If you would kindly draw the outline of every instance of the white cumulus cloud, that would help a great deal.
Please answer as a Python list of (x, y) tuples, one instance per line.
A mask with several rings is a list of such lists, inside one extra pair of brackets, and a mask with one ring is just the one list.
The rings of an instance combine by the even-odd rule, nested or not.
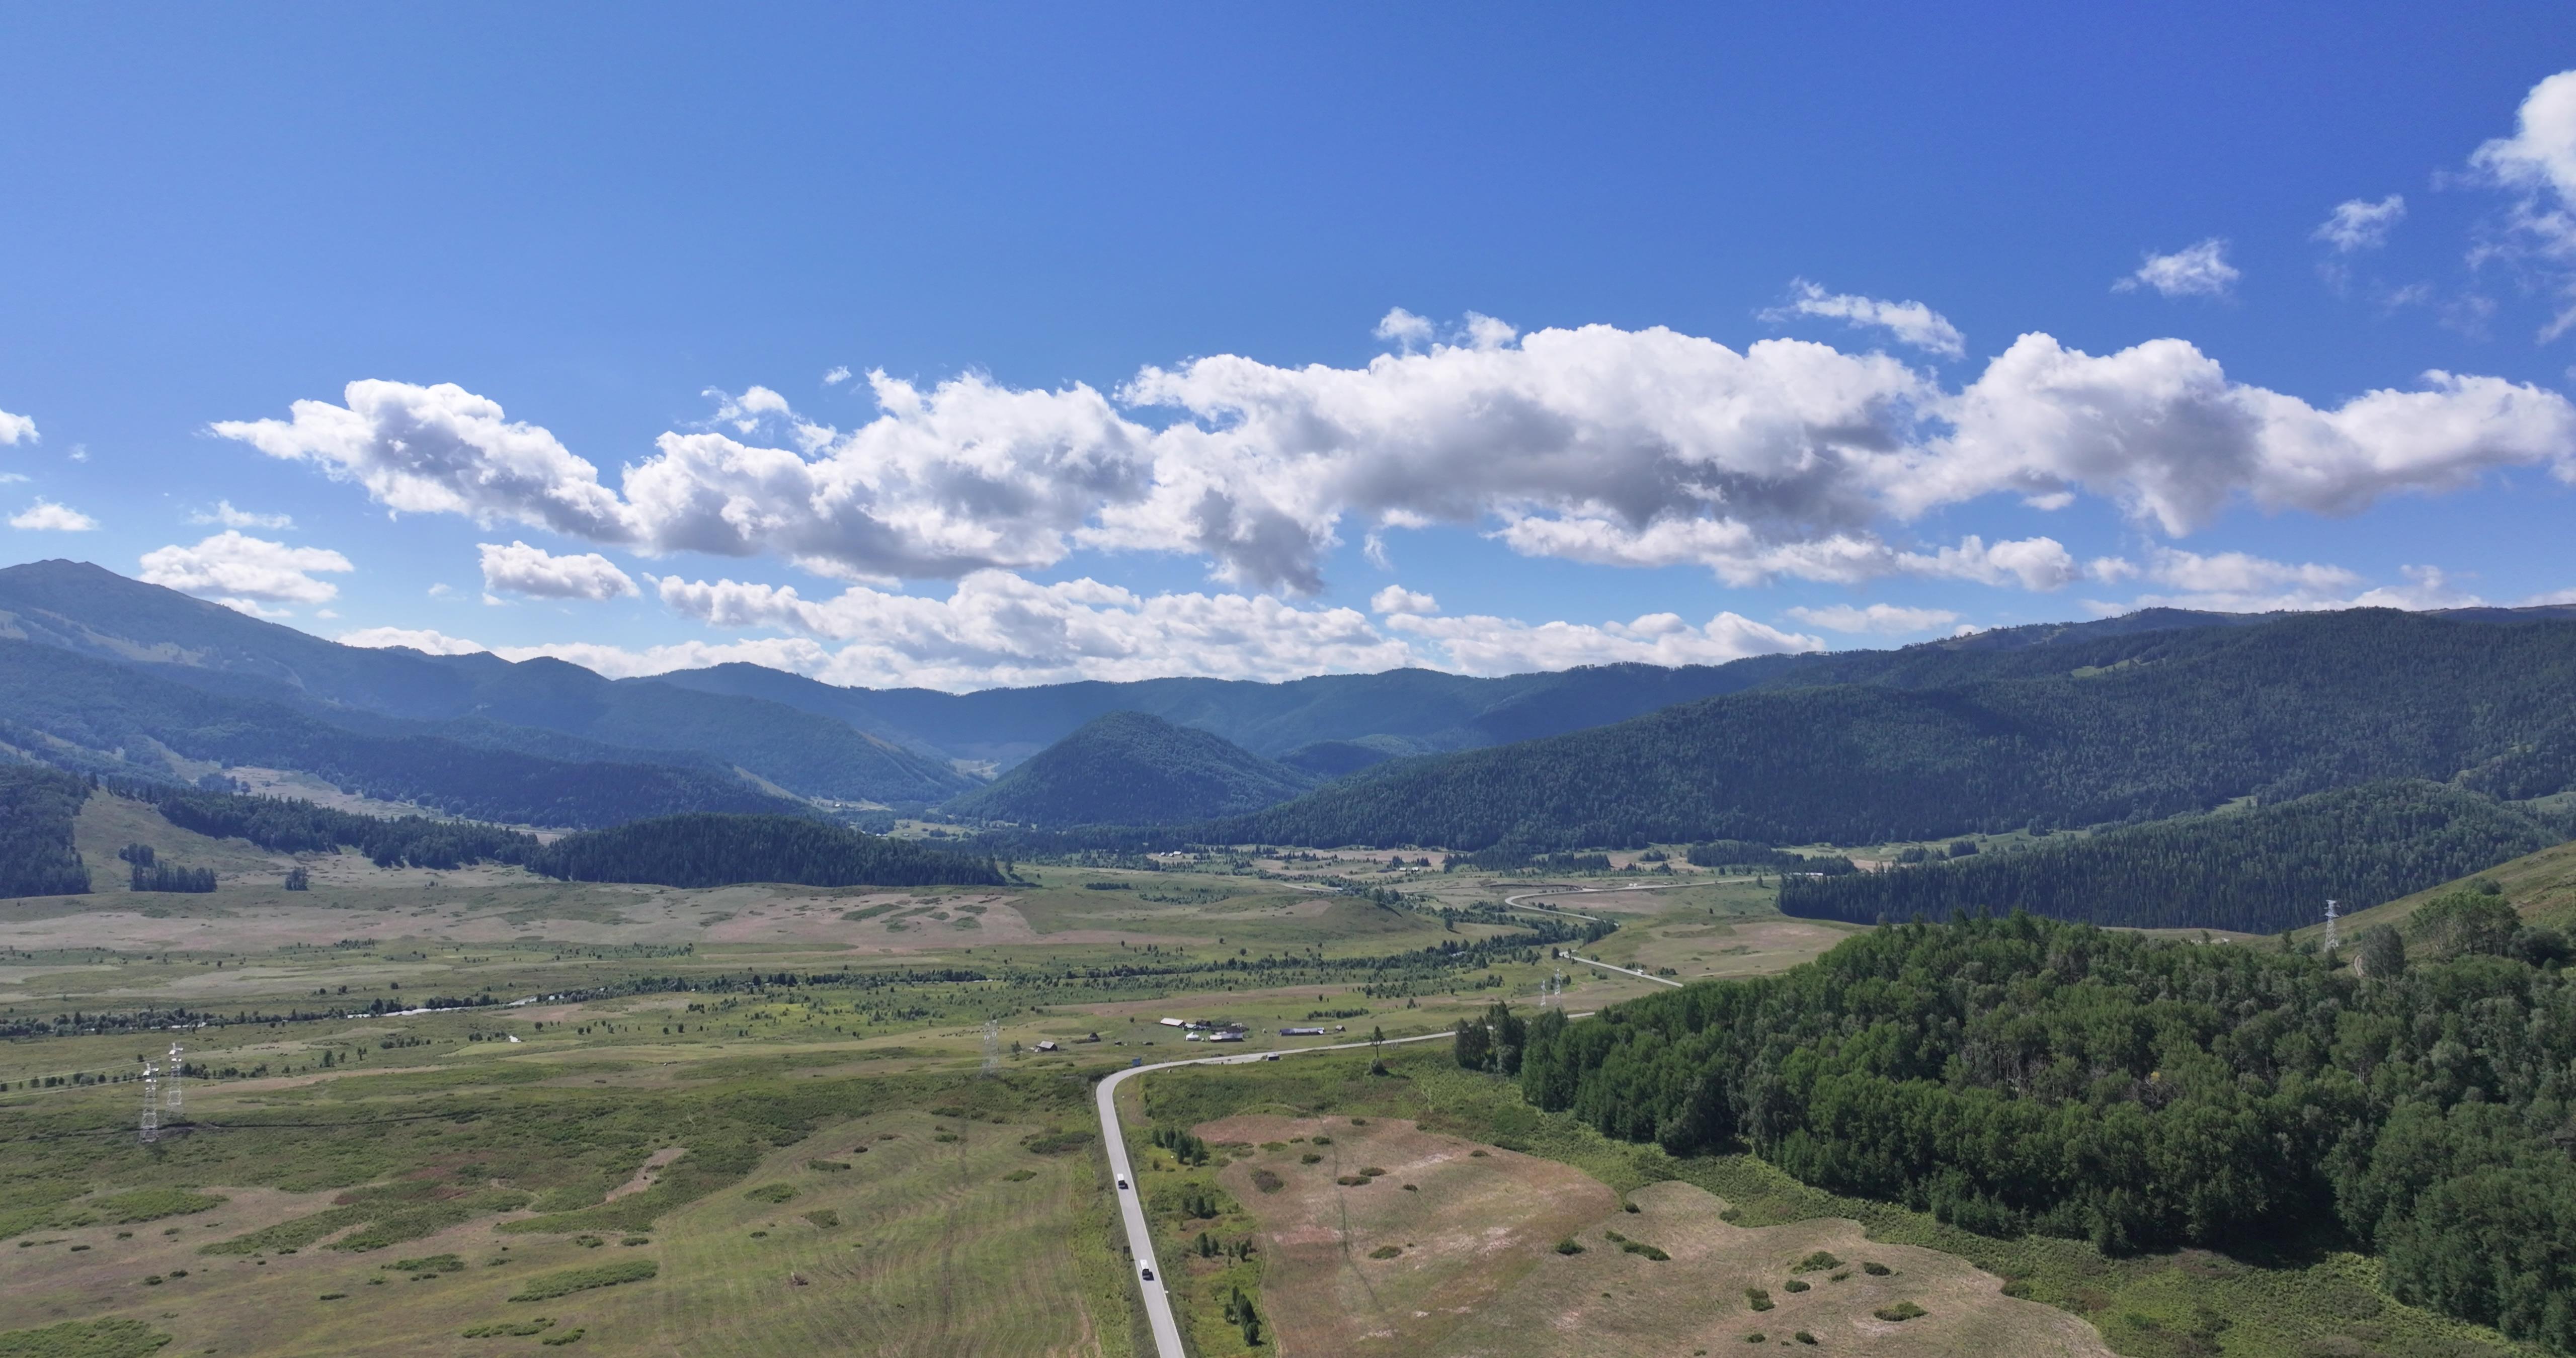
[[(873, 372), (876, 417), (844, 433), (745, 392), (724, 429), (666, 433), (614, 490), (551, 434), (460, 388), (353, 382), (346, 407), (300, 401), (292, 419), (215, 426), (279, 456), (313, 459), (394, 507), (540, 525), (635, 552), (778, 558), (828, 578), (874, 585), (1049, 568), (1079, 549), (1196, 555), (1238, 590), (1316, 592), (1326, 555), (1354, 528), (1384, 551), (1383, 531), (1443, 524), (1481, 529), (1524, 554), (1633, 566), (1696, 565), (1738, 586), (1783, 577), (1852, 583), (1907, 573), (2054, 589), (2081, 575), (2063, 547), (2047, 537), (1945, 546), (1910, 541), (1904, 526), (1939, 507), (2004, 494), (2045, 512), (2094, 495), (2172, 536), (2203, 528), (2231, 504), (2349, 514), (2389, 494), (2454, 490), (2500, 468), (2539, 466), (2576, 483), (2576, 406), (2554, 391), (2495, 378), (2429, 372), (2415, 389), (2371, 391), (2331, 407), (2229, 380), (2216, 360), (2178, 339), (2093, 356), (2029, 333), (1956, 388), (1893, 357), (1780, 338), (1735, 348), (1670, 330), (1591, 326), (1527, 333), (1472, 316), (1450, 342), (1380, 355), (1360, 368), (1282, 367), (1228, 354), (1143, 371), (1120, 388), (1013, 389), (976, 374), (924, 387)], [(783, 425), (788, 448), (750, 437)]]
[(516, 540), (506, 545), (490, 543), (477, 544), (486, 589), (541, 598), (599, 600), (633, 596), (638, 592), (634, 581), (620, 568), (600, 554), (554, 555)]
[(1390, 630), (1418, 640), (1431, 666), (1483, 676), (1558, 670), (1584, 665), (1634, 662), (1664, 666), (1720, 664), (1758, 654), (1824, 649), (1820, 639), (1757, 623), (1731, 612), (1721, 612), (1698, 626), (1675, 614), (1663, 612), (1595, 625), (1556, 621), (1537, 624), (1485, 615), (1450, 617), (1393, 612), (1385, 621)]
[(1926, 305), (1916, 301), (1894, 302), (1847, 294), (1832, 294), (1819, 285), (1801, 278), (1792, 282), (1792, 298), (1786, 305), (1761, 312), (1762, 319), (1779, 321), (1801, 316), (1839, 319), (1855, 326), (1884, 329), (1899, 343), (1953, 359), (1964, 355), (1965, 338), (1955, 325)]
[(39, 499), (31, 507), (9, 519), (9, 525), (14, 529), (37, 531), (89, 531), (98, 528), (98, 522), (88, 515), (58, 503)]
[(2131, 291), (2145, 286), (2166, 297), (2199, 296), (2228, 297), (2242, 273), (2225, 260), (2226, 241), (2214, 237), (2169, 254), (2147, 253), (2141, 267), (2113, 283), (2115, 291)]
[(2533, 87), (2518, 110), (2515, 134), (2487, 141), (2472, 154), (2471, 166), (2491, 183), (2517, 195), (2506, 227), (2509, 243), (2505, 251), (2528, 254), (2547, 272), (2564, 305), (2540, 333), (2545, 343), (2576, 325), (2576, 69), (2551, 75)]
[(1945, 629), (1958, 622), (1960, 615), (1950, 610), (1906, 607), (1875, 602), (1865, 607), (1842, 605), (1819, 607), (1790, 607), (1787, 613), (1805, 623), (1832, 631), (1854, 634), (1899, 635)]
[(172, 544), (142, 555), (140, 578), (147, 582), (212, 598), (236, 607), (248, 602), (317, 604), (336, 597), (337, 585), (313, 578), (313, 572), (338, 573), (355, 569), (346, 557), (338, 552), (319, 548), (293, 547), (228, 530), (189, 546)]
[(1371, 611), (1381, 615), (1401, 614), (1426, 615), (1438, 612), (1438, 604), (1434, 596), (1391, 585), (1376, 592), (1371, 599)]
[(363, 379), (346, 386), (343, 407), (312, 399), (294, 402), (289, 420), (224, 421), (210, 427), (216, 435), (245, 442), (276, 458), (314, 461), (336, 478), (358, 482), (376, 499), (397, 511), (458, 513), (484, 523), (508, 519), (599, 541), (625, 541), (634, 534), (616, 494), (598, 483), (597, 470), (540, 427), (509, 421), (499, 404), (449, 383), (427, 386)]
[(0, 410), (0, 445), (13, 445), (23, 442), (33, 443), (39, 441), (38, 431), (33, 418)]
[(2355, 199), (2338, 204), (2325, 222), (2316, 228), (2311, 236), (2344, 254), (2377, 248), (2384, 245), (2391, 231), (2405, 217), (2406, 205), (2402, 195), (2392, 194), (2378, 201)]
[(283, 513), (265, 514), (238, 510), (226, 500), (220, 500), (214, 510), (191, 512), (189, 522), (196, 524), (217, 524), (227, 528), (254, 528), (270, 530), (286, 530), (294, 527), (292, 516)]
[(448, 636), (432, 629), (411, 629), (389, 626), (381, 626), (342, 633), (337, 639), (341, 644), (367, 648), (406, 647), (434, 655), (477, 654), (490, 649), (476, 642)]

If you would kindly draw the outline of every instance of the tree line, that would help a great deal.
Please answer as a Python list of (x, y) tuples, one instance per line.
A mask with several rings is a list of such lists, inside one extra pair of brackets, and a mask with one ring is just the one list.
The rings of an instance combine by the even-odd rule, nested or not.
[(89, 779), (37, 765), (0, 765), (0, 898), (85, 893), (91, 891), (91, 877), (74, 844), (74, 821), (92, 786)]
[(2484, 927), (2446, 906), (2415, 938), (2373, 938), (2383, 955), (2358, 974), (2332, 958), (2284, 948), (2178, 942), (2024, 915), (1876, 929), (1777, 977), (1700, 984), (1621, 1005), (1581, 1022), (1543, 1011), (1517, 1033), (1461, 1039), (1461, 1061), (1513, 1072), (1530, 1103), (1571, 1113), (1608, 1135), (1688, 1154), (1748, 1148), (1817, 1187), (1906, 1204), (1973, 1231), (2086, 1237), (2109, 1253), (2189, 1245), (2226, 1248), (2326, 1227), (2379, 1254), (2398, 1297), (2576, 1353), (2576, 980), (2562, 966), (2568, 944), (2556, 931), (2499, 925), (2490, 901)]
[(531, 852), (523, 861), (535, 873), (566, 880), (646, 883), (689, 888), (749, 882), (778, 882), (814, 886), (1004, 885), (1006, 877), (993, 860), (934, 848), (912, 841), (874, 836), (799, 817), (694, 813), (639, 821), (609, 829), (574, 833)]
[(2567, 827), (2473, 793), (2421, 780), (2388, 780), (2244, 810), (2232, 810), (2045, 842), (2028, 849), (1835, 877), (1783, 877), (1779, 906), (1788, 915), (1863, 923), (2023, 910), (2050, 917), (2133, 927), (2195, 927), (2271, 934), (2316, 922), (2329, 898), (2348, 913), (2456, 879), (2562, 841)]

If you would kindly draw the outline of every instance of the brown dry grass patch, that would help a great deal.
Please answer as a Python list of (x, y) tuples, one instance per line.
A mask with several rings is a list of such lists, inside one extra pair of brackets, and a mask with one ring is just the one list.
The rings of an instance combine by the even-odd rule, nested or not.
[[(1567, 1165), (1473, 1144), (1395, 1121), (1242, 1116), (1197, 1128), (1207, 1140), (1258, 1143), (1327, 1133), (1324, 1162), (1300, 1166), (1301, 1143), (1228, 1166), (1219, 1177), (1259, 1221), (1269, 1255), (1264, 1289), (1283, 1352), (1471, 1358), (1548, 1354), (1575, 1357), (1746, 1350), (1745, 1335), (1814, 1332), (1824, 1352), (1910, 1358), (1964, 1353), (2109, 1358), (2093, 1328), (2065, 1312), (2001, 1296), (1999, 1279), (1937, 1250), (1870, 1242), (1851, 1220), (1825, 1219), (1767, 1228), (1741, 1228), (1718, 1219), (1724, 1202), (1678, 1181), (1651, 1185), (1630, 1195), (1639, 1210), (1626, 1213), (1609, 1187)], [(1851, 1265), (1844, 1282), (1816, 1272), (1804, 1294), (1785, 1289), (1799, 1261), (1823, 1249)], [(1335, 1180), (1365, 1165), (1386, 1166), (1391, 1183), (1415, 1183), (1420, 1192), (1340, 1187)], [(1902, 1324), (1879, 1321), (1872, 1312), (1906, 1301), (1928, 1313)], [(1623, 1252), (1604, 1230), (1665, 1250), (1668, 1262)], [(1745, 1307), (1745, 1288), (1768, 1289), (1776, 1307), (1757, 1316)], [(1257, 1168), (1280, 1175), (1288, 1187), (1267, 1195), (1250, 1186)], [(1555, 1242), (1572, 1235), (1586, 1247), (1579, 1255), (1556, 1254)], [(1888, 1264), (1888, 1277), (1862, 1273), (1861, 1260)], [(1388, 1244), (1404, 1248), (1394, 1259), (1369, 1256)]]

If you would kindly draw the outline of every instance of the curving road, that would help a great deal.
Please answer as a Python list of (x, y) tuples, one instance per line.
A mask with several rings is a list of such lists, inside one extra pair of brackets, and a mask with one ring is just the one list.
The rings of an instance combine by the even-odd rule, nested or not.
[[(1121, 1186), (1117, 1191), (1121, 1213), (1159, 1358), (1185, 1358), (1185, 1351), (1164, 1283), (1162, 1266), (1155, 1256), (1137, 1182), (1129, 1159), (1115, 1103), (1116, 1088), (1129, 1078), (1151, 1072), (1198, 1064), (1238, 1064), (1262, 1061), (1272, 1054), (1283, 1057), (1310, 1052), (1347, 1050), (1375, 1045), (1395, 1045), (1452, 1038), (1453, 1033), (1446, 1031), (1388, 1040), (1383, 1043), (1354, 1042), (1283, 1050), (1275, 1053), (1246, 1052), (1136, 1066), (1118, 1070), (1102, 1080), (1096, 1088), (1096, 1103), (1113, 1175)], [(1152, 1281), (1142, 1279), (1145, 1269), (1153, 1272)]]
[[(1251, 1051), (1133, 1066), (1112, 1072), (1095, 1087), (1095, 1102), (1119, 1201), (1119, 1208), (1159, 1358), (1187, 1358), (1166, 1288), (1162, 1266), (1156, 1256), (1115, 1102), (1117, 1089), (1126, 1079), (1156, 1071), (1201, 1064), (1242, 1064), (1312, 1052), (1351, 1050), (1376, 1045), (1396, 1045), (1452, 1038), (1454, 1033), (1445, 1031), (1387, 1040), (1383, 1043), (1353, 1042), (1279, 1050), (1274, 1052)], [(1676, 882), (1628, 885), (1615, 888), (1556, 888), (1506, 897), (1506, 906), (1589, 920), (1597, 918), (1523, 903), (1533, 897), (1663, 889), (1694, 884)], [(1680, 982), (1565, 954), (1570, 960), (1676, 987)]]

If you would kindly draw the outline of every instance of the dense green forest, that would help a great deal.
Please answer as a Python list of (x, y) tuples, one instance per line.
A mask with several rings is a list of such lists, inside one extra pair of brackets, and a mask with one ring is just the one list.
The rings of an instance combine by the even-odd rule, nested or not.
[(579, 881), (634, 882), (693, 888), (752, 882), (776, 882), (815, 886), (1001, 885), (1005, 876), (991, 861), (788, 816), (684, 814), (566, 836), (530, 854), (526, 866), (546, 876)]
[[(558, 826), (604, 825), (677, 810), (779, 811), (796, 805), (723, 772), (658, 764), (575, 763), (480, 747), (433, 736), (360, 733), (288, 706), (201, 690), (131, 668), (29, 643), (0, 639), (0, 705), (13, 723), (92, 751), (124, 751), (127, 759), (141, 761), (157, 743), (193, 760), (308, 771), (350, 791), (394, 801), (416, 802), (473, 819)], [(149, 761), (131, 767), (137, 775), (171, 777), (165, 766)]]
[(2565, 840), (2566, 828), (2469, 792), (2420, 780), (2387, 780), (2243, 810), (2231, 810), (2118, 829), (2087, 838), (2046, 841), (2029, 849), (1847, 876), (1783, 878), (1779, 904), (1785, 914), (1865, 923), (2023, 910), (2056, 918), (2134, 927), (2193, 927), (2272, 933), (2316, 923), (2329, 898), (2350, 913), (2475, 872)]
[(1584, 1021), (1551, 1010), (1460, 1043), (1462, 1061), (1515, 1073), (1532, 1104), (1571, 1112), (1609, 1135), (1689, 1153), (1748, 1147), (1807, 1183), (1901, 1203), (1986, 1234), (2043, 1233), (2088, 1238), (2110, 1252), (2192, 1245), (2234, 1249), (2315, 1229), (2340, 1230), (2384, 1258), (2388, 1284), (2400, 1297), (2576, 1353), (2576, 981), (2562, 969), (2567, 939), (2520, 925), (2491, 897), (2437, 909), (2413, 943), (2373, 932), (2379, 955), (2366, 978), (2321, 957), (2268, 945), (2191, 944), (2020, 915), (1874, 930), (1780, 976), (1700, 984), (1620, 1005)]
[(1539, 846), (1610, 846), (1729, 838), (1770, 843), (1873, 843), (2041, 825), (2075, 826), (2163, 818), (2253, 794), (2267, 802), (2387, 777), (2430, 778), (2508, 800), (2546, 795), (2576, 782), (2576, 622), (2501, 625), (2359, 609), (2250, 626), (2103, 636), (2002, 653), (1898, 651), (1848, 668), (1868, 681), (1763, 689), (1687, 703), (1616, 725), (1492, 749), (1408, 760), (1366, 771), (1288, 804), (1194, 828), (1194, 837), (1219, 842), (1478, 848), (1507, 841)]
[(275, 852), (335, 852), (344, 846), (355, 848), (381, 867), (405, 866), (449, 869), (480, 861), (523, 862), (538, 846), (533, 836), (492, 825), (417, 817), (381, 818), (323, 808), (305, 800), (209, 792), (146, 784), (124, 784), (118, 790), (153, 804), (171, 824), (216, 838), (240, 838)]
[(88, 779), (50, 769), (23, 765), (0, 765), (0, 898), (85, 893), (91, 890), (91, 878), (74, 845), (74, 819), (91, 789)]
[(1134, 826), (1197, 821), (1259, 809), (1291, 798), (1313, 786), (1312, 778), (1245, 750), (1209, 732), (1176, 725), (1142, 712), (1115, 712), (1096, 719), (1006, 773), (990, 785), (955, 799), (944, 810), (959, 817), (1050, 827), (1095, 824)]

